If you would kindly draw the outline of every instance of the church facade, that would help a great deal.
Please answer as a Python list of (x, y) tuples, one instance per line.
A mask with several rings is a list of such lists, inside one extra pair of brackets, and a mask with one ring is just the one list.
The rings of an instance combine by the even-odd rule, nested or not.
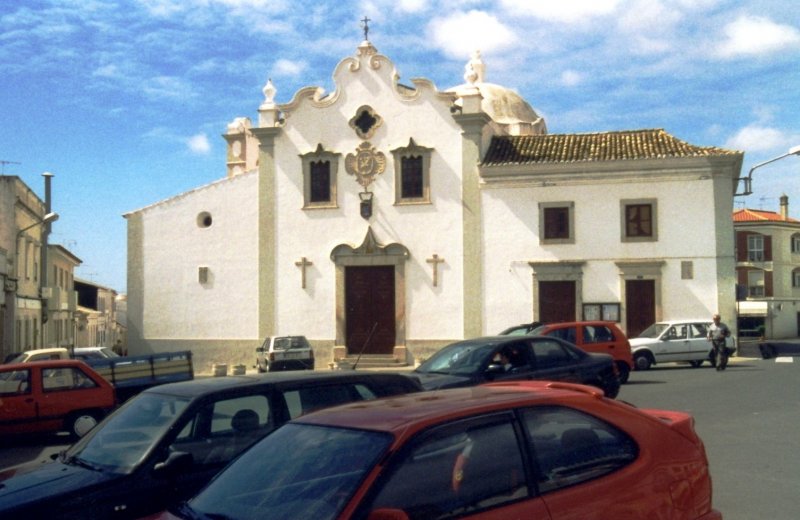
[(386, 356), (405, 362), (458, 339), (490, 334), (522, 322), (610, 318), (633, 336), (655, 320), (733, 314), (735, 297), (734, 233), (730, 216), (742, 153), (689, 144), (659, 129), (573, 134), (548, 134), (545, 122), (516, 92), (484, 81), (484, 66), (477, 53), (467, 65), (463, 84), (443, 91), (422, 78), (403, 85), (391, 61), (366, 40), (334, 68), (332, 93), (311, 86), (297, 91), (289, 103), (275, 104), (272, 81), (265, 86), (256, 124), (238, 117), (227, 128), (227, 177), (125, 215), (128, 227), (128, 340), (130, 353), (192, 348), (198, 369), (209, 363), (252, 363), (253, 350), (267, 335), (305, 335), (315, 347), (318, 363), (361, 354)]

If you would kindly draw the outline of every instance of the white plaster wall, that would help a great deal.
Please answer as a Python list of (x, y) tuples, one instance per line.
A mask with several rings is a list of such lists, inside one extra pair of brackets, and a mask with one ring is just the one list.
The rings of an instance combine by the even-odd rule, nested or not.
[[(583, 261), (583, 300), (587, 302), (620, 301), (622, 288), (617, 261), (635, 259), (662, 260), (666, 262), (662, 272), (662, 300), (664, 319), (709, 315), (717, 304), (716, 279), (716, 246), (712, 183), (696, 178), (653, 182), (645, 178), (638, 182), (543, 187), (503, 186), (486, 185), (482, 195), (484, 224), (485, 300), (486, 333), (495, 333), (511, 325), (532, 320), (533, 313), (532, 290), (532, 271), (527, 261)], [(658, 242), (621, 242), (620, 202), (624, 199), (658, 199)], [(543, 202), (563, 202), (574, 201), (575, 243), (539, 246), (538, 203)], [(681, 280), (681, 263), (685, 259), (694, 263), (694, 279)]]
[[(206, 186), (142, 210), (144, 267), (143, 279), (144, 339), (232, 339), (255, 338), (257, 334), (258, 295), (257, 290), (257, 175), (245, 174)], [(212, 215), (212, 226), (205, 228), (198, 226), (197, 218), (202, 211)], [(198, 269), (201, 265), (209, 267), (209, 283), (199, 284)]]
[[(410, 257), (406, 264), (406, 336), (408, 340), (460, 337), (463, 328), (461, 199), (461, 130), (452, 119), (447, 101), (436, 97), (432, 88), (421, 88), (418, 100), (400, 100), (392, 85), (391, 68), (384, 64), (377, 72), (364, 64), (357, 72), (340, 71), (336, 80), (341, 92), (334, 105), (321, 108), (304, 101), (288, 116), (286, 126), (276, 141), (277, 259), (277, 289), (276, 300), (278, 333), (300, 332), (313, 339), (333, 339), (335, 335), (335, 266), (330, 257), (331, 251), (340, 244), (360, 246), (370, 225), (380, 244), (400, 243), (409, 249)], [(368, 141), (387, 158), (385, 171), (368, 188), (374, 193), (373, 216), (368, 222), (360, 216), (358, 192), (364, 189), (346, 171), (344, 161), (347, 154), (354, 153), (362, 140), (347, 123), (361, 105), (369, 105), (384, 121)], [(410, 137), (420, 146), (432, 148), (430, 179), (432, 205), (395, 206), (394, 162), (391, 150), (408, 145)], [(301, 155), (315, 150), (320, 142), (326, 151), (340, 153), (337, 182), (338, 209), (303, 209), (303, 183)], [(439, 265), (438, 287), (432, 287), (432, 267), (425, 260), (435, 253), (446, 261)], [(301, 289), (301, 270), (294, 263), (304, 256), (314, 264), (307, 272), (307, 288)]]

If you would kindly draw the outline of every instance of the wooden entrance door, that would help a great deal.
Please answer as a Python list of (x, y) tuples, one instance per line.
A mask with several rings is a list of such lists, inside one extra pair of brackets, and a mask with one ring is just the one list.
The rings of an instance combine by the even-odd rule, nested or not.
[(640, 333), (655, 322), (655, 280), (626, 280), (625, 290), (626, 292), (626, 312), (627, 334), (629, 338), (637, 337)]
[[(395, 318), (395, 285), (394, 266), (378, 266), (362, 267), (345, 267), (345, 307), (346, 311), (345, 324), (346, 345), (349, 355), (359, 355), (363, 349), (363, 354), (392, 354), (395, 344), (396, 329)], [(363, 348), (374, 326), (375, 330), (368, 344)]]
[(576, 314), (575, 310), (576, 302), (576, 290), (574, 281), (543, 281), (539, 283), (539, 320), (546, 323), (559, 322), (565, 321), (570, 322), (576, 320)]

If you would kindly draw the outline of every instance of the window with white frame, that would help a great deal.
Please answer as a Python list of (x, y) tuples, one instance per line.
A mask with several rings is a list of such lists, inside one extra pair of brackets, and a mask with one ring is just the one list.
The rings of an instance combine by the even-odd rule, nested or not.
[(798, 268), (793, 270), (792, 277), (792, 287), (795, 288), (800, 288), (800, 268)]
[(748, 297), (765, 297), (765, 282), (764, 271), (758, 270), (750, 270), (748, 273)]
[(791, 236), (791, 252), (794, 254), (800, 254), (800, 233), (797, 233)]
[(760, 262), (764, 261), (764, 237), (761, 235), (748, 235), (748, 261), (753, 262)]

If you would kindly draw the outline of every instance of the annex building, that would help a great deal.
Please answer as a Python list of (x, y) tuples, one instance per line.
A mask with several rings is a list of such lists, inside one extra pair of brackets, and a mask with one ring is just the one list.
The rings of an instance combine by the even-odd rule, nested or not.
[(125, 214), (128, 224), (128, 340), (131, 353), (191, 348), (197, 364), (220, 362), (253, 364), (253, 349), (268, 335), (303, 334), (314, 344), (319, 363), (360, 354), (393, 357), (403, 362), (454, 340), (495, 333), (511, 325), (536, 320), (610, 319), (633, 336), (656, 320), (734, 315), (736, 278), (732, 221), (733, 197), (742, 162), (742, 153), (689, 144), (660, 129), (549, 135), (545, 121), (515, 91), (486, 81), (485, 68), (477, 52), (453, 87), (442, 91), (425, 78), (401, 83), (395, 66), (367, 40), (334, 68), (332, 93), (311, 86), (297, 91), (287, 104), (274, 103), (275, 87), (268, 81), (256, 122), (237, 116), (227, 128), (227, 175), (220, 180)]

